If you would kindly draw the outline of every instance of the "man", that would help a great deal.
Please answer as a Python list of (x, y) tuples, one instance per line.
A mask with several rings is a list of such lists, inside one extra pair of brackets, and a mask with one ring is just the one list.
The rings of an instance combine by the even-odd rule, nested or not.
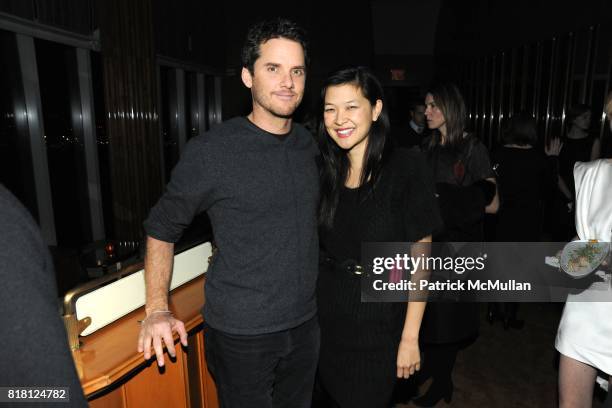
[[(84, 397), (67, 341), (65, 330), (57, 309), (57, 292), (53, 264), (47, 247), (43, 240), (38, 228), (31, 216), (21, 204), (4, 186), (0, 184), (0, 282), (0, 307), (2, 311), (0, 315), (0, 324), (3, 329), (3, 344), (0, 350), (0, 387), (10, 387), (1, 394), (3, 398), (9, 397), (8, 390), (16, 391), (25, 387), (60, 388), (68, 388), (67, 394), (57, 394), (63, 400), (57, 400), (57, 406), (86, 407), (87, 403)], [(15, 404), (8, 402), (9, 406), (26, 406), (35, 400), (15, 400)]]
[(160, 366), (164, 364), (162, 341), (171, 355), (175, 355), (171, 331), (177, 331), (184, 346), (188, 342), (184, 325), (169, 314), (167, 291), (172, 268), (173, 246), (196, 213), (208, 211), (218, 249), (207, 273), (204, 319), (208, 327), (205, 334), (208, 367), (216, 380), (221, 405), (225, 407), (309, 407), (318, 355), (319, 333), (314, 292), (318, 267), (318, 244), (316, 214), (318, 199), (318, 174), (315, 162), (316, 147), (311, 136), (302, 126), (292, 123), (291, 116), (303, 98), (306, 72), (306, 43), (302, 30), (290, 21), (277, 19), (257, 24), (250, 29), (242, 53), (242, 80), (252, 93), (252, 112), (246, 117), (235, 118), (190, 141), (174, 171), (166, 192), (153, 209), (144, 224), (148, 237), (145, 263), (146, 297), (146, 316), (137, 346), (146, 359), (150, 358), (152, 344)]
[(426, 122), (425, 113), (426, 107), (422, 102), (418, 102), (411, 105), (410, 114), (410, 119), (409, 126), (407, 134), (405, 136), (407, 143), (409, 147), (416, 146), (418, 147), (423, 139)]
[(396, 140), (396, 144), (400, 147), (410, 148), (415, 147), (419, 147), (425, 135), (424, 131), (426, 123), (425, 113), (426, 107), (422, 102), (416, 102), (410, 105), (410, 121), (408, 126), (403, 125), (397, 130), (393, 132), (394, 139)]

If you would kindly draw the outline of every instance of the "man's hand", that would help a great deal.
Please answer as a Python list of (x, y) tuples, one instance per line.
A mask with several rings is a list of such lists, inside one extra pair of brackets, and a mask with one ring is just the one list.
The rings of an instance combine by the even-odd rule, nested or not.
[(170, 312), (163, 311), (159, 312), (153, 312), (146, 317), (142, 324), (138, 340), (138, 352), (144, 352), (145, 361), (151, 359), (151, 346), (152, 346), (157, 359), (158, 366), (164, 366), (163, 346), (162, 341), (165, 345), (171, 358), (175, 358), (176, 354), (173, 337), (173, 332), (178, 333), (182, 345), (187, 347), (187, 333), (183, 322), (174, 318)]
[(174, 318), (168, 308), (168, 292), (172, 272), (174, 255), (174, 244), (156, 239), (148, 235), (145, 260), (146, 311), (147, 316), (143, 322), (138, 339), (138, 352), (144, 352), (144, 357), (147, 361), (151, 356), (151, 346), (153, 346), (159, 367), (164, 366), (163, 344), (165, 344), (171, 357), (176, 356), (173, 338), (173, 332), (178, 333), (182, 344), (187, 347), (187, 334), (183, 322)]

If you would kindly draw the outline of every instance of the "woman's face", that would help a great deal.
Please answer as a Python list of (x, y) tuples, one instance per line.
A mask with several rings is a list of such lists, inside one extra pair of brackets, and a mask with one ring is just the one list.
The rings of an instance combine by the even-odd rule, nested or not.
[(582, 114), (576, 117), (573, 122), (574, 125), (583, 130), (588, 130), (590, 126), (591, 122), (591, 111), (587, 111)]
[(445, 118), (441, 110), (437, 106), (434, 100), (433, 95), (428, 93), (425, 99), (425, 103), (426, 107), (425, 114), (427, 120), (427, 124), (429, 129), (438, 129), (445, 133)]
[(325, 92), (324, 105), (324, 123), (328, 134), (340, 148), (351, 151), (355, 149), (365, 152), (370, 131), (373, 122), (377, 120), (382, 108), (382, 101), (378, 99), (375, 105), (372, 105), (368, 99), (364, 96), (360, 88), (352, 84), (343, 84), (328, 87)]

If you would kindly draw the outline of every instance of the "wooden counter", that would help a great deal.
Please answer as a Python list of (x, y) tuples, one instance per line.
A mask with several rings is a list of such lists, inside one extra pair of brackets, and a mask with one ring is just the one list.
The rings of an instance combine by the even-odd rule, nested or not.
[(144, 308), (140, 308), (109, 325), (88, 336), (81, 338), (82, 345), (73, 355), (85, 395), (89, 399), (91, 407), (141, 407), (145, 406), (166, 407), (197, 407), (216, 408), (218, 405), (215, 385), (206, 367), (204, 355), (203, 321), (200, 312), (204, 302), (204, 275), (172, 291), (170, 298), (170, 309), (178, 319), (183, 321), (189, 333), (188, 348), (182, 349), (176, 335), (177, 355), (173, 362), (165, 353), (165, 367), (159, 369), (154, 358), (148, 362), (144, 360), (143, 354), (137, 352), (137, 338), (140, 327), (138, 320), (144, 319)]

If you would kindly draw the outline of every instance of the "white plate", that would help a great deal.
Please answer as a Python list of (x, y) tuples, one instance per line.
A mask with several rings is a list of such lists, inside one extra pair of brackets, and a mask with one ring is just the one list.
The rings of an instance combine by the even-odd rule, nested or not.
[[(560, 257), (560, 266), (563, 271), (574, 278), (581, 278), (588, 275), (597, 269), (608, 254), (610, 244), (606, 242), (596, 242), (580, 240), (581, 241), (572, 241), (565, 245)], [(595, 252), (591, 252), (590, 256), (581, 260), (580, 257), (585, 254), (585, 250), (588, 246)]]

